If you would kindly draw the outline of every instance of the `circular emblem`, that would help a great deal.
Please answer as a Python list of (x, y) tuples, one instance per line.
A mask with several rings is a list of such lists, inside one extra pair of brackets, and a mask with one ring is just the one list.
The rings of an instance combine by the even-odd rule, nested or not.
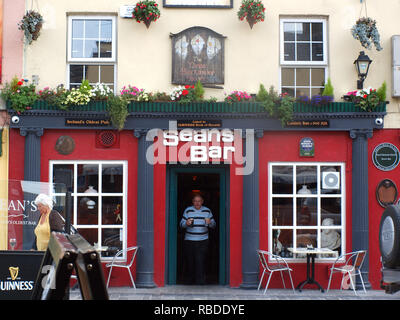
[(372, 154), (372, 159), (375, 166), (379, 169), (383, 171), (388, 171), (392, 170), (398, 166), (400, 158), (400, 154), (398, 148), (394, 145), (390, 143), (383, 143), (376, 146)]
[(69, 136), (60, 136), (57, 140), (55, 147), (56, 151), (61, 154), (64, 155), (68, 155), (74, 151), (75, 147), (75, 143), (73, 139)]

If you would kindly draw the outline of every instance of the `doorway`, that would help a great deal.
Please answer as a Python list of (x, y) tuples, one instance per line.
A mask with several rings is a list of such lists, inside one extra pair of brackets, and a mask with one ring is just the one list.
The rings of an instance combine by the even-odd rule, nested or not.
[(206, 284), (226, 284), (227, 280), (226, 271), (227, 234), (226, 199), (226, 168), (222, 166), (216, 167), (187, 167), (171, 166), (169, 169), (169, 205), (168, 228), (167, 232), (168, 236), (168, 249), (167, 264), (168, 268), (167, 277), (167, 284), (184, 284), (185, 266), (183, 251), (184, 231), (179, 226), (184, 211), (187, 207), (192, 205), (192, 196), (199, 192), (204, 198), (204, 205), (210, 209), (217, 224), (216, 229), (209, 229), (209, 246), (206, 269)]

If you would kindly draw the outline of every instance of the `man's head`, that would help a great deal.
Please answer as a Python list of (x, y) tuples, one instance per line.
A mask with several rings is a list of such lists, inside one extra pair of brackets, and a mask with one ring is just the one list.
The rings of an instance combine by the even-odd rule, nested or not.
[(196, 209), (200, 209), (204, 201), (202, 196), (199, 194), (197, 194), (193, 196), (192, 201), (193, 205)]

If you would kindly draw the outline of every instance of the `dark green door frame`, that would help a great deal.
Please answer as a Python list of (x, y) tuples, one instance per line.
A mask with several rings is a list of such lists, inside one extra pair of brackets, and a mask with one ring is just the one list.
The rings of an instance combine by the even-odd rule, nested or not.
[(178, 225), (177, 216), (177, 200), (178, 196), (177, 192), (178, 182), (178, 173), (190, 173), (205, 174), (210, 173), (215, 174), (219, 174), (220, 178), (220, 201), (219, 208), (220, 206), (219, 237), (219, 284), (223, 285), (227, 283), (227, 252), (229, 252), (227, 246), (228, 224), (226, 203), (227, 205), (227, 185), (229, 185), (226, 180), (228, 176), (227, 171), (228, 167), (219, 165), (213, 166), (190, 166), (187, 165), (183, 166), (170, 166), (167, 178), (169, 175), (169, 184), (167, 190), (167, 197), (169, 201), (168, 222), (167, 229), (166, 231), (168, 244), (167, 259), (167, 284), (176, 284), (177, 256), (177, 229)]

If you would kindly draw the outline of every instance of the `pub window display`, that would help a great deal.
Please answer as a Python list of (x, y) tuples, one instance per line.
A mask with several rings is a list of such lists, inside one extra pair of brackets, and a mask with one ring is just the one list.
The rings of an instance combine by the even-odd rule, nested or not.
[[(57, 161), (51, 161), (51, 174), (53, 181), (67, 180), (69, 188), (72, 192), (72, 195), (74, 207), (72, 217), (72, 224), (77, 230), (90, 244), (104, 248), (101, 252), (101, 257), (111, 257), (125, 246), (125, 231), (126, 227), (125, 223), (126, 205), (127, 200), (126, 195), (126, 185), (125, 181), (127, 172), (126, 163), (121, 161), (77, 161), (73, 162)], [(61, 193), (58, 197), (62, 198)]]
[(269, 221), (271, 232), (270, 241), (273, 253), (286, 258), (304, 258), (300, 254), (294, 255), (287, 248), (298, 247), (328, 248), (335, 251), (340, 255), (343, 247), (342, 238), (344, 215), (344, 196), (342, 184), (344, 172), (343, 164), (309, 163), (271, 163), (269, 169), (270, 175), (269, 188), (270, 192), (269, 197)]

